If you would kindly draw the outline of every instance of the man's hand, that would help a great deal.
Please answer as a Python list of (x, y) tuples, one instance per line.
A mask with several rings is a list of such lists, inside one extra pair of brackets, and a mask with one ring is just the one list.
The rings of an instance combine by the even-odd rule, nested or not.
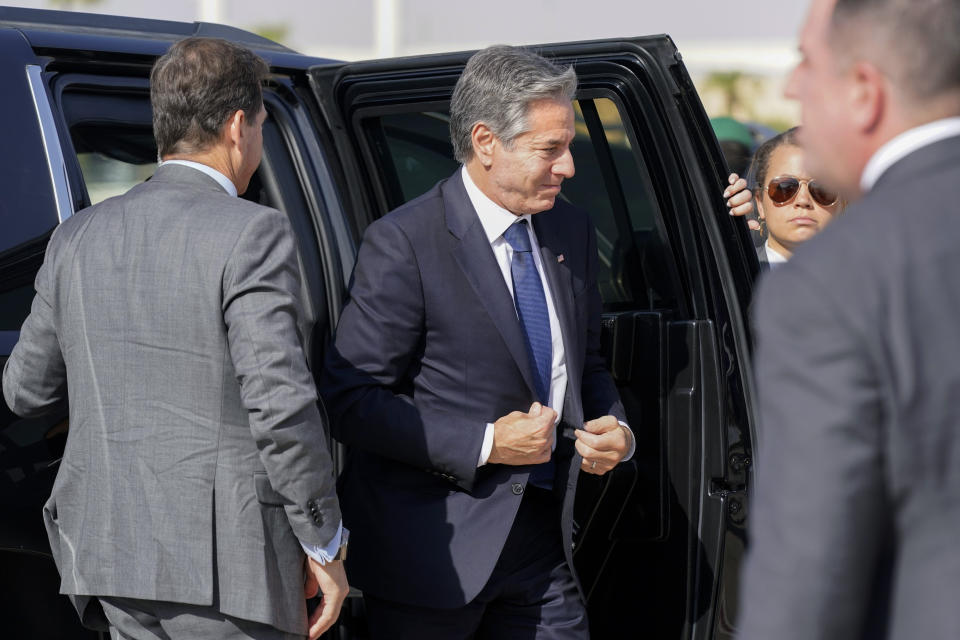
[(325, 566), (308, 557), (305, 584), (305, 596), (309, 599), (317, 595), (318, 591), (322, 594), (322, 599), (319, 605), (308, 620), (308, 636), (311, 640), (315, 640), (322, 634), (329, 629), (338, 618), (343, 602), (349, 591), (346, 575), (342, 561), (330, 561)]
[(632, 439), (632, 435), (627, 432), (626, 428), (622, 427), (614, 416), (608, 415), (584, 423), (584, 430), (575, 430), (577, 440), (575, 447), (582, 457), (581, 469), (586, 472), (598, 475), (602, 475), (609, 471), (624, 458), (629, 451)]
[[(723, 197), (727, 200), (727, 204), (730, 214), (736, 216), (747, 216), (754, 212), (753, 196), (752, 192), (747, 189), (747, 184), (746, 180), (733, 173), (728, 178), (729, 185), (723, 193)], [(751, 217), (747, 219), (748, 227), (754, 230), (760, 230), (760, 222)]]
[(515, 411), (497, 420), (494, 424), (493, 446), (487, 462), (511, 465), (541, 464), (548, 461), (551, 456), (555, 434), (554, 426), (557, 414), (554, 410), (535, 402), (527, 413)]

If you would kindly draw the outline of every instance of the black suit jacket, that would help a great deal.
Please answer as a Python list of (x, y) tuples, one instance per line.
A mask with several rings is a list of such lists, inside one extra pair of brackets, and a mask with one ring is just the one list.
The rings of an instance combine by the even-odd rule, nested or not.
[[(351, 297), (341, 317), (334, 346), (329, 351), (321, 387), (336, 438), (351, 447), (340, 485), (345, 524), (351, 531), (351, 553), (347, 563), (350, 583), (378, 597), (425, 606), (457, 607), (473, 599), (489, 578), (515, 517), (531, 466), (477, 465), (486, 424), (513, 411), (527, 411), (535, 398), (533, 379), (513, 301), (459, 173), (371, 225), (366, 232), (353, 277)], [(601, 303), (596, 281), (597, 254), (593, 227), (585, 213), (559, 201), (553, 209), (532, 217), (563, 336), (569, 381), (558, 435), (556, 488), (564, 497), (563, 533), (568, 556), (572, 535), (572, 503), (581, 458), (575, 454), (573, 430), (586, 420), (609, 414), (625, 419), (618, 395), (599, 353)]]
[(960, 638), (960, 555), (957, 551), (960, 510), (960, 207), (952, 188), (960, 179), (960, 136), (919, 149), (888, 168), (873, 189), (822, 232), (798, 249), (792, 260), (765, 276), (756, 302), (757, 370), (761, 425), (749, 554), (745, 570), (740, 639)]

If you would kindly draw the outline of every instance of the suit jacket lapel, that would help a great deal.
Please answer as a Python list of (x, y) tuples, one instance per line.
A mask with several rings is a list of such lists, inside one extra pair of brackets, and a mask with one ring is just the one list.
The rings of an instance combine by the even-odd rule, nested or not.
[(580, 396), (580, 377), (578, 373), (582, 368), (577, 341), (575, 314), (575, 306), (570, 272), (566, 266), (557, 260), (567, 250), (557, 224), (551, 224), (550, 211), (532, 216), (533, 225), (540, 247), (541, 258), (544, 274), (549, 284), (561, 329), (568, 379), (564, 411), (564, 417), (577, 421), (573, 414), (582, 412), (577, 401)]
[(514, 301), (501, 275), (501, 271), (479, 219), (470, 202), (458, 170), (442, 187), (445, 220), (450, 231), (459, 241), (452, 250), (456, 260), (503, 339), (531, 392), (535, 389), (533, 376), (527, 354), (523, 335), (516, 312)]
[[(558, 218), (550, 218), (550, 211), (532, 216), (533, 225), (539, 243), (544, 275), (549, 284), (562, 334), (567, 375), (567, 383), (561, 423), (557, 432), (557, 460), (568, 459), (568, 464), (558, 464), (553, 488), (558, 492), (566, 491), (566, 496), (573, 496), (577, 479), (580, 457), (576, 452), (574, 429), (582, 427), (581, 375), (583, 364), (580, 354), (580, 337), (577, 332), (575, 303), (573, 293), (572, 277), (569, 268), (558, 258), (571, 250), (566, 241), (563, 225), (556, 222)], [(564, 536), (572, 537), (572, 517), (568, 512), (564, 519)], [(564, 508), (566, 513), (572, 502), (566, 499)]]

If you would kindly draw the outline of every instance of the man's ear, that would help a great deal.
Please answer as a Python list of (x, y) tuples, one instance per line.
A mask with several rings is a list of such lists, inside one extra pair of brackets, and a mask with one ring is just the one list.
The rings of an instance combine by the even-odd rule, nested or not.
[(483, 167), (491, 167), (493, 160), (493, 154), (498, 141), (496, 136), (487, 125), (481, 122), (474, 125), (471, 134), (471, 139), (474, 153)]
[(888, 101), (890, 97), (889, 88), (886, 77), (872, 64), (865, 62), (855, 62), (850, 71), (849, 110), (852, 125), (861, 133), (872, 133), (881, 125), (889, 107)]
[(228, 119), (224, 130), (224, 134), (229, 142), (234, 146), (239, 146), (244, 133), (244, 127), (246, 124), (246, 118), (242, 109), (234, 112)]

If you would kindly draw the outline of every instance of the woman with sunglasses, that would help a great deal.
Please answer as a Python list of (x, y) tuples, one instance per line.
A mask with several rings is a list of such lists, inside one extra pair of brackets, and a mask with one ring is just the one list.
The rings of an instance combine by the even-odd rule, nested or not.
[(803, 166), (804, 154), (797, 141), (797, 128), (795, 127), (772, 138), (761, 145), (755, 153), (751, 169), (756, 185), (756, 206), (761, 225), (766, 227), (767, 237), (762, 249), (761, 260), (772, 266), (790, 259), (797, 246), (821, 231), (842, 209), (844, 205), (836, 192), (829, 189), (806, 173)]

